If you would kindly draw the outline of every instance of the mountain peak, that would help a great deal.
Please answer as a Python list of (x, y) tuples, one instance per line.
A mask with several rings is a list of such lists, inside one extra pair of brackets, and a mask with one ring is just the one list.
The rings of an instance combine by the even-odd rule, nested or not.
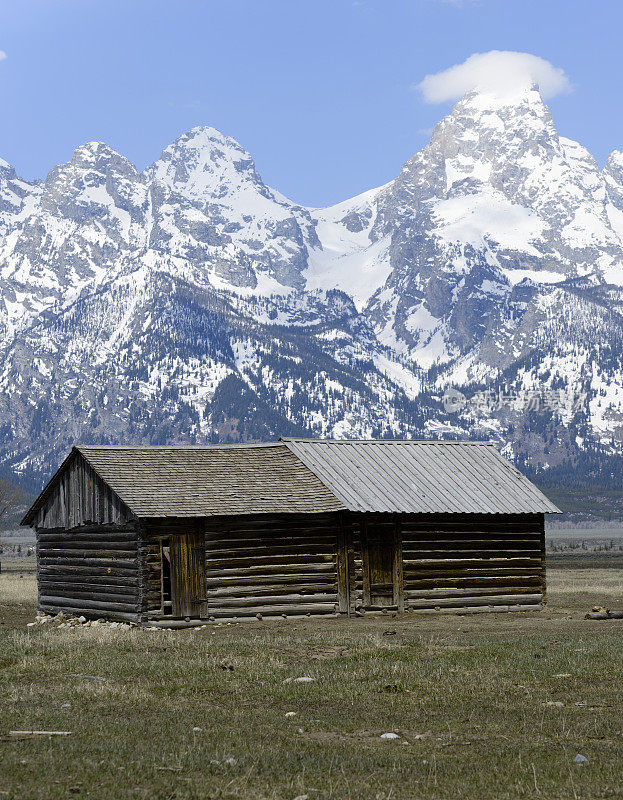
[(124, 172), (130, 171), (137, 172), (133, 164), (127, 159), (105, 143), (97, 141), (89, 141), (77, 147), (74, 151), (70, 162), (73, 167), (88, 169), (93, 169), (104, 172), (111, 168), (115, 169), (120, 169)]
[(5, 160), (0, 158), (0, 177), (4, 179), (12, 179), (16, 177), (16, 173), (14, 167)]
[(619, 172), (623, 178), (623, 152), (615, 149), (615, 150), (611, 152), (606, 162), (605, 169), (606, 171), (615, 172)]
[(160, 182), (191, 197), (202, 198), (208, 196), (220, 197), (233, 189), (251, 185), (263, 195), (267, 190), (256, 170), (252, 156), (234, 139), (209, 126), (197, 126), (180, 136), (170, 145), (164, 149), (159, 159), (144, 172), (149, 179)]
[(174, 148), (188, 147), (194, 149), (211, 148), (215, 146), (226, 147), (241, 153), (248, 154), (234, 138), (227, 135), (212, 126), (204, 125), (200, 126), (196, 126), (180, 136), (164, 151)]
[(537, 83), (527, 83), (523, 85), (515, 85), (505, 90), (496, 90), (489, 88), (476, 88), (466, 93), (455, 106), (455, 110), (462, 111), (469, 109), (480, 112), (497, 111), (508, 108), (519, 110), (535, 112), (539, 114), (545, 113), (549, 114), (549, 109), (544, 101)]

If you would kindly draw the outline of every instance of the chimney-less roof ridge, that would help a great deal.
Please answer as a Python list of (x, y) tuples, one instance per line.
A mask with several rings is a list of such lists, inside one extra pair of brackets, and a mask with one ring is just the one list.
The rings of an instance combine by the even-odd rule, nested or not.
[(110, 445), (88, 444), (76, 444), (74, 449), (81, 450), (139, 451), (172, 450), (200, 450), (231, 449), (248, 449), (252, 448), (257, 449), (262, 448), (277, 447), (281, 445), (281, 441), (269, 442), (230, 443), (224, 444), (186, 444), (164, 445)]
[(453, 445), (466, 445), (495, 446), (494, 442), (490, 440), (456, 440), (434, 439), (340, 439), (294, 437), (280, 437), (279, 442), (293, 442), (339, 444), (373, 444), (377, 445), (390, 444), (407, 444)]

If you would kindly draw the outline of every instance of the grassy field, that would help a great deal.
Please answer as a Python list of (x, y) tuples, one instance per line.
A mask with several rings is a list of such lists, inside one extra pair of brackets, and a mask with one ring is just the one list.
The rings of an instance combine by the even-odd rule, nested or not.
[[(623, 620), (586, 621), (583, 614), (594, 603), (623, 608), (623, 577), (618, 569), (551, 569), (548, 610), (539, 613), (304, 621), (248, 623), (195, 631), (24, 628), (35, 612), (35, 583), (31, 573), (8, 572), (0, 576), (0, 798), (70, 798), (175, 800), (185, 798), (351, 798), (355, 800), (522, 798), (611, 798), (623, 796)], [(9, 730), (71, 730), (70, 736), (16, 740), (8, 736)], [(283, 682), (303, 675), (315, 679), (308, 683)], [(572, 761), (579, 752), (589, 760), (582, 766)], [(395, 740), (379, 738), (388, 731), (399, 735)]]

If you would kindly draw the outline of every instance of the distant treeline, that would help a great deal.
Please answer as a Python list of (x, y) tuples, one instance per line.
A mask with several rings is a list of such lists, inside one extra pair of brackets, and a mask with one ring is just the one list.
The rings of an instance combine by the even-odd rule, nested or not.
[(593, 450), (581, 453), (573, 460), (543, 469), (533, 470), (526, 462), (517, 464), (563, 512), (576, 515), (588, 515), (610, 520), (623, 519), (623, 457)]

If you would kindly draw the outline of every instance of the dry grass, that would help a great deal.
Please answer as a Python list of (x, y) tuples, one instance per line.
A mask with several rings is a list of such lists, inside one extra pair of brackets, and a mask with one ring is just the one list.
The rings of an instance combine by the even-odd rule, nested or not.
[(621, 568), (603, 569), (592, 569), (549, 569), (548, 574), (548, 593), (555, 605), (573, 605), (587, 608), (596, 603), (606, 606), (619, 607), (623, 608), (623, 580)]
[(17, 572), (5, 572), (0, 575), (0, 606), (4, 604), (9, 604), (13, 606), (20, 605), (24, 605), (30, 612), (33, 604), (36, 604), (37, 594), (36, 579), (33, 571), (23, 573)]
[[(62, 739), (0, 741), (0, 797), (54, 800), (68, 798), (178, 800), (196, 798), (285, 798), (381, 800), (466, 797), (470, 800), (512, 798), (610, 798), (623, 794), (620, 685), (623, 678), (623, 621), (584, 621), (586, 603), (616, 604), (622, 594), (616, 570), (550, 571), (550, 605), (544, 613), (388, 618), (240, 624), (196, 632), (94, 629), (52, 630), (23, 628), (34, 611), (34, 579), (0, 575), (0, 737), (11, 729), (71, 729), (72, 735)], [(316, 679), (308, 684), (284, 683), (284, 679), (304, 675)], [(590, 760), (583, 768), (572, 763), (579, 751)], [(386, 730), (400, 734), (396, 741), (379, 739)]]

